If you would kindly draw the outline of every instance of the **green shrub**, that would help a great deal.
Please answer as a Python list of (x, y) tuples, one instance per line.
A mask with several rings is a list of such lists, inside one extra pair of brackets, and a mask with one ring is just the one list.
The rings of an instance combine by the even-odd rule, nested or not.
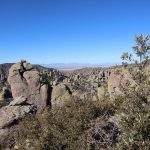
[(69, 102), (62, 107), (58, 107), (53, 109), (47, 108), (42, 114), (37, 117), (29, 116), (21, 122), (19, 126), (20, 131), (19, 129), (17, 136), (17, 141), (19, 148), (23, 149), (27, 149), (27, 145), (31, 145), (31, 147), (33, 147), (37, 150), (53, 150), (64, 149), (62, 148), (69, 150), (82, 149), (86, 150), (88, 148), (88, 144), (87, 140), (88, 136), (88, 131), (90, 130), (91, 126), (89, 126), (90, 122), (101, 116), (105, 116), (106, 117), (103, 117), (108, 119), (110, 115), (112, 115), (114, 111), (113, 108), (113, 104), (108, 101), (104, 101), (100, 102), (100, 101), (95, 102), (88, 100), (80, 100), (75, 98)]
[(133, 73), (135, 78), (136, 83), (138, 83), (138, 86), (136, 90), (134, 90), (128, 87), (125, 87), (124, 90), (126, 90), (126, 95), (118, 97), (115, 102), (116, 109), (116, 113), (119, 119), (119, 124), (122, 132), (118, 138), (118, 142), (115, 149), (118, 150), (146, 150), (150, 149), (150, 102), (149, 98), (150, 86), (150, 82), (149, 82), (147, 77), (144, 72), (138, 71)]

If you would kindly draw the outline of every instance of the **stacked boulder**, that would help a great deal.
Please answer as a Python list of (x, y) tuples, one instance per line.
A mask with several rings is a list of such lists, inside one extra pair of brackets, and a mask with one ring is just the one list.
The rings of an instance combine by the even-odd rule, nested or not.
[[(18, 63), (13, 65), (12, 65), (10, 69), (9, 68), (8, 83), (10, 84), (13, 100), (6, 106), (1, 107), (0, 110), (0, 136), (2, 137), (10, 132), (11, 128), (15, 128), (16, 123), (20, 120), (24, 118), (26, 114), (30, 114), (36, 113), (38, 114), (42, 112), (45, 107), (49, 104), (50, 104), (50, 94), (49, 87), (48, 83), (44, 83), (41, 81), (41, 77), (39, 71), (35, 70), (32, 65), (25, 61), (22, 61)], [(4, 92), (1, 95), (1, 99), (4, 98)], [(4, 88), (2, 91), (5, 91)]]
[(12, 65), (12, 66), (9, 71), (8, 81), (11, 87), (12, 95), (14, 99), (16, 99), (21, 96), (23, 96), (27, 99), (27, 103), (35, 105), (37, 107), (37, 111), (40, 112), (46, 107), (50, 100), (49, 96), (47, 95), (51, 92), (48, 91), (49, 89), (47, 84), (40, 82), (40, 75), (39, 71), (35, 70), (32, 65), (25, 61), (20, 61), (22, 62)]

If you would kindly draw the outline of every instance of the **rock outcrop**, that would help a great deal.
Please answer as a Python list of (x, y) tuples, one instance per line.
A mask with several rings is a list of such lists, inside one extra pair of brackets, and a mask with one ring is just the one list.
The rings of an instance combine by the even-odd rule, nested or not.
[(110, 95), (111, 99), (112, 99), (117, 96), (125, 94), (124, 93), (124, 91), (122, 89), (125, 87), (135, 88), (137, 87), (137, 83), (135, 81), (132, 76), (127, 69), (122, 68), (118, 68), (114, 70), (113, 70), (108, 79), (108, 91)]
[(52, 106), (59, 105), (59, 106), (64, 104), (66, 101), (71, 100), (71, 92), (69, 88), (64, 84), (63, 83), (53, 86), (52, 91), (51, 98), (51, 102)]
[(98, 97), (99, 99), (103, 98), (106, 94), (106, 92), (105, 87), (99, 87), (97, 90)]
[(23, 96), (21, 96), (17, 98), (10, 102), (11, 103), (7, 106), (2, 107), (0, 110), (0, 133), (2, 129), (6, 129), (16, 123), (18, 120), (23, 118), (26, 114), (36, 112), (37, 110), (37, 108), (33, 105), (27, 103), (27, 99)]
[(19, 105), (17, 106), (6, 106), (1, 108), (0, 111), (0, 115), (1, 119), (0, 120), (0, 129), (3, 129), (11, 126), (12, 125), (17, 121), (22, 118), (28, 113), (32, 112), (36, 110), (34, 105), (22, 105), (24, 106)]
[(48, 85), (45, 84), (40, 81), (40, 75), (39, 71), (38, 71), (32, 67), (33, 66), (25, 61), (20, 61), (22, 62), (12, 65), (12, 66), (9, 71), (8, 81), (11, 87), (12, 95), (14, 99), (16, 99), (21, 96), (23, 96), (27, 99), (27, 103), (35, 105), (37, 107), (37, 111), (40, 112), (45, 108), (50, 100), (48, 94), (49, 94), (48, 90)]

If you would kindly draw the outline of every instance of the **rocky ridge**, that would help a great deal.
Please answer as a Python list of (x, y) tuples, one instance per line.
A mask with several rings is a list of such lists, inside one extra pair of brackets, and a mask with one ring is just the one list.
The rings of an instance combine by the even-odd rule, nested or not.
[[(89, 68), (81, 69), (70, 72), (61, 72), (55, 69), (51, 69), (42, 67), (37, 65), (35, 67), (23, 59), (20, 63), (12, 64), (7, 67), (10, 71), (1, 69), (0, 74), (2, 78), (0, 78), (0, 102), (1, 106), (0, 111), (0, 135), (3, 136), (10, 132), (19, 122), (22, 119), (28, 114), (41, 114), (45, 108), (49, 107), (51, 108), (55, 108), (55, 106), (59, 106), (63, 107), (66, 102), (70, 100), (74, 97), (81, 99), (90, 99), (91, 101), (95, 101), (103, 99), (105, 97), (109, 97), (113, 102), (116, 96), (124, 94), (124, 91), (119, 87), (123, 86), (127, 86), (136, 90), (137, 84), (129, 70), (123, 67), (101, 68)], [(147, 66), (146, 69), (149, 74), (149, 66)], [(115, 120), (117, 118), (114, 116)]]

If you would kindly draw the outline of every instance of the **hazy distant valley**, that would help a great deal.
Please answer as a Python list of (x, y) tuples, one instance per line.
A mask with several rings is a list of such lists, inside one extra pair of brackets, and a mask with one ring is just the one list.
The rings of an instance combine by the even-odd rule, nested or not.
[(83, 63), (53, 63), (49, 64), (40, 64), (45, 67), (54, 68), (60, 70), (73, 70), (85, 68), (89, 68), (104, 67), (108, 67), (118, 65), (120, 65), (120, 63), (105, 63), (97, 64)]

